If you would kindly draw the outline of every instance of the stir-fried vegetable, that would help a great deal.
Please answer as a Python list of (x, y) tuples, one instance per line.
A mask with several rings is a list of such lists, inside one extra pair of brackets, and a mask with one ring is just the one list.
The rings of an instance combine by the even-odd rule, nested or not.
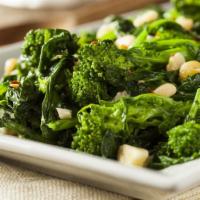
[(200, 16), (198, 11), (200, 7), (199, 1), (193, 0), (171, 0), (174, 7), (167, 11), (158, 8), (145, 11), (138, 16), (127, 18), (119, 16), (112, 16), (107, 18), (99, 29), (77, 35), (61, 29), (44, 29), (32, 30), (26, 35), (19, 59), (11, 59), (5, 63), (5, 74), (0, 83), (0, 126), (15, 132), (18, 136), (70, 148), (88, 153), (118, 160), (123, 164), (145, 166), (156, 168), (162, 168), (192, 160), (200, 157), (200, 118), (199, 114), (200, 96)]

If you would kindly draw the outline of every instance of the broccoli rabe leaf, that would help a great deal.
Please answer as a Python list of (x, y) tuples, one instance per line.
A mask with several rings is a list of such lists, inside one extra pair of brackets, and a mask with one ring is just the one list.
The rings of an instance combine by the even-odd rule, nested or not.
[(154, 152), (154, 157), (150, 165), (153, 167), (158, 168), (162, 168), (167, 167), (171, 165), (177, 164), (193, 160), (199, 157), (200, 157), (200, 126), (199, 122), (200, 94), (200, 89), (198, 89), (193, 103), (188, 114), (185, 119), (185, 123), (182, 124), (171, 129), (166, 133), (168, 137), (166, 142), (161, 143), (154, 149), (155, 153)]
[(135, 28), (133, 24), (132, 20), (124, 18), (125, 17), (119, 16), (114, 15), (112, 16), (107, 17), (105, 21), (108, 23), (110, 22), (114, 22), (115, 23), (115, 27), (118, 34), (121, 34), (119, 33), (124, 34), (122, 33), (126, 34), (129, 33), (129, 34), (134, 32)]
[(6, 93), (5, 97), (7, 102), (7, 106), (11, 109), (16, 119), (18, 119), (23, 125), (31, 128), (35, 130), (39, 130), (41, 114), (41, 103), (43, 96), (37, 89), (37, 88), (34, 83), (34, 76), (30, 74), (28, 75), (30, 76), (24, 77), (22, 78), (20, 83), (19, 88), (15, 89), (16, 88), (9, 87)]
[[(70, 83), (73, 100), (81, 106), (91, 103), (96, 103), (100, 100), (111, 100), (118, 91), (129, 90), (131, 94), (138, 94), (137, 90), (133, 92), (134, 88), (129, 86), (135, 85), (137, 89), (137, 81), (152, 78), (152, 86), (154, 81), (155, 86), (151, 88), (149, 83), (149, 91), (153, 90), (156, 85), (156, 81), (153, 80), (160, 79), (160, 83), (169, 82), (169, 78), (166, 72), (163, 72), (169, 59), (169, 57), (177, 52), (183, 52), (184, 56), (186, 53), (186, 59), (193, 58), (195, 57), (198, 50), (198, 45), (192, 40), (176, 39), (178, 40), (165, 40), (156, 42), (146, 43), (139, 47), (128, 50), (120, 50), (114, 45), (112, 41), (105, 41), (94, 44), (85, 45), (79, 49), (77, 57), (78, 60), (74, 68), (73, 75)], [(156, 78), (153, 77), (157, 74)], [(188, 45), (185, 45), (186, 41)], [(147, 81), (145, 85), (148, 85)]]
[(42, 47), (49, 39), (56, 35), (60, 34), (63, 31), (56, 29), (39, 29), (35, 30), (32, 30), (27, 33), (25, 37), (24, 43), (22, 47), (22, 56), (21, 60), (20, 71), (22, 74), (22, 75), (26, 75), (29, 71), (29, 70), (33, 70), (38, 67), (39, 61), (40, 56)]
[(120, 135), (113, 134), (112, 132), (108, 131), (107, 131), (103, 137), (101, 144), (101, 154), (103, 157), (110, 158), (116, 158), (117, 156), (117, 154), (118, 148), (121, 143), (122, 139)]
[(33, 130), (33, 129), (28, 127), (24, 125), (14, 117), (14, 116), (10, 109), (6, 108), (8, 109), (3, 108), (5, 109), (0, 108), (0, 127), (3, 127), (13, 131), (19, 135), (26, 138), (39, 141), (42, 142), (49, 143), (51, 142), (42, 137), (42, 135), (37, 131)]
[(195, 20), (200, 20), (200, 13), (199, 15), (200, 4), (199, 0), (171, 0), (171, 1), (174, 5), (177, 11), (181, 13), (181, 14), (194, 19)]
[(177, 93), (176, 94), (173, 98), (177, 100), (193, 100), (196, 94), (197, 89), (200, 87), (200, 74), (197, 74), (189, 77), (185, 80), (181, 81), (180, 85), (179, 83), (178, 85), (179, 85), (177, 89)]
[[(78, 48), (77, 41), (77, 37), (73, 34), (71, 35), (68, 31), (61, 29), (38, 29), (36, 30), (30, 30), (25, 37), (25, 41), (22, 48), (22, 54), (19, 65), (18, 69), (18, 73), (20, 77), (25, 76), (31, 71), (37, 76), (48, 76), (48, 75), (52, 69), (52, 66), (61, 59), (62, 55), (71, 54), (75, 53), (76, 49)], [(38, 73), (39, 70), (39, 75)]]
[[(102, 154), (101, 147), (102, 142), (108, 137), (109, 140), (112, 140), (112, 143), (116, 142), (118, 145), (126, 142), (129, 143), (134, 140), (134, 133), (136, 136), (143, 133), (145, 129), (155, 127), (155, 134), (159, 134), (165, 136), (165, 132), (176, 125), (178, 123), (182, 122), (185, 116), (188, 111), (189, 107), (180, 102), (176, 102), (169, 98), (164, 97), (151, 94), (145, 94), (135, 97), (129, 97), (123, 98), (116, 102), (101, 102), (100, 105), (96, 104), (91, 104), (87, 106), (82, 108), (78, 113), (78, 119), (79, 123), (77, 131), (73, 138), (72, 147), (73, 148), (80, 151), (84, 151), (93, 154), (100, 155)], [(113, 151), (110, 150), (109, 152), (113, 152), (116, 144), (112, 144)], [(107, 132), (112, 134), (105, 136)], [(136, 129), (139, 134), (135, 134)], [(110, 157), (113, 154), (107, 154)], [(140, 146), (139, 142), (137, 146)], [(105, 156), (106, 154), (103, 150)]]
[(96, 104), (92, 104), (82, 108), (79, 112), (78, 115), (78, 120), (80, 124), (77, 132), (73, 137), (72, 148), (82, 151), (98, 155), (102, 154), (101, 153), (101, 145), (104, 135), (107, 130), (112, 132), (112, 134), (118, 135), (122, 137), (122, 140), (126, 140), (129, 135), (128, 131), (125, 135), (124, 131), (126, 128), (124, 124), (126, 116), (125, 111), (124, 101), (120, 101), (117, 103), (109, 103), (105, 102), (104, 104), (103, 101), (100, 105)]
[[(59, 119), (56, 107), (64, 108), (73, 106), (72, 105), (69, 88), (69, 84), (71, 76), (71, 72), (74, 60), (73, 55), (78, 47), (77, 42), (77, 38), (75, 35), (71, 35), (67, 30), (53, 29), (37, 29), (39, 30), (30, 31), (25, 38), (25, 41), (22, 50), (22, 57), (19, 64), (20, 65), (17, 69), (17, 76), (8, 76), (3, 79), (0, 88), (0, 105), (2, 109), (8, 110), (13, 120), (7, 120), (7, 123), (3, 121), (2, 126), (12, 129), (12, 126), (19, 127), (19, 131), (16, 127), (17, 134), (30, 138), (41, 137), (44, 141), (62, 145), (70, 145), (72, 130), (75, 125), (68, 127), (66, 125), (64, 129), (55, 130), (55, 123), (52, 129), (48, 127), (49, 122), (57, 122)], [(18, 87), (9, 86), (13, 79), (17, 81)], [(33, 132), (29, 131), (30, 135), (25, 134), (25, 130), (29, 130), (30, 128)]]
[(153, 22), (151, 23), (142, 29), (142, 31), (138, 34), (135, 42), (135, 46), (138, 46), (144, 43), (145, 42), (152, 42), (162, 40), (166, 40), (178, 38), (185, 39), (191, 39), (193, 38), (192, 35), (185, 31), (180, 25), (175, 22), (171, 20), (165, 19), (160, 19)]
[(56, 85), (57, 81), (60, 77), (61, 73), (62, 73), (66, 63), (66, 57), (65, 57), (60, 60), (60, 61), (55, 67), (53, 72), (49, 78), (49, 79), (46, 91), (45, 96), (42, 103), (42, 112), (41, 127), (42, 133), (45, 137), (49, 137), (54, 136), (50, 130), (47, 125), (48, 123), (57, 119), (56, 106), (57, 108), (61, 100), (59, 95), (60, 89), (62, 89), (63, 88), (56, 89)]
[(76, 42), (71, 34), (67, 31), (61, 31), (60, 29), (60, 34), (58, 34), (50, 39), (42, 46), (39, 64), (38, 67), (38, 68), (40, 75), (44, 76), (48, 76), (49, 74), (52, 70), (51, 68), (64, 56), (69, 55), (71, 55), (75, 53), (77, 49), (77, 45)]

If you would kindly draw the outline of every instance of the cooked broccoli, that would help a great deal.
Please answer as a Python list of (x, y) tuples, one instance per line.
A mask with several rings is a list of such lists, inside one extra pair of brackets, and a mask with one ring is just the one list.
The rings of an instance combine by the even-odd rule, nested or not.
[(200, 132), (199, 134), (200, 128), (200, 124), (196, 124), (195, 122), (191, 121), (192, 122), (188, 122), (183, 125), (178, 126), (170, 130), (168, 133), (169, 138), (168, 143), (169, 147), (173, 150), (173, 154), (178, 157), (189, 157), (193, 155), (195, 153), (200, 152)]
[(111, 16), (106, 19), (104, 24), (97, 30), (96, 37), (97, 39), (102, 41), (105, 40), (114, 40), (120, 35), (129, 34), (133, 34), (135, 28), (132, 21), (128, 19), (126, 19), (120, 16)]
[[(155, 132), (152, 134), (157, 134), (165, 136), (165, 132), (169, 129), (182, 121), (184, 117), (188, 110), (188, 106), (187, 106), (180, 102), (176, 102), (169, 98), (164, 97), (151, 94), (145, 94), (135, 97), (129, 97), (123, 98), (116, 102), (108, 103), (110, 102), (101, 102), (100, 105), (96, 104), (91, 104), (83, 108), (79, 111), (78, 116), (79, 125), (76, 133), (73, 137), (72, 148), (81, 151), (87, 152), (93, 154), (99, 155), (103, 155), (101, 151), (102, 143), (104, 137), (108, 137), (107, 133), (110, 133), (109, 138), (110, 138), (112, 134), (112, 139), (117, 141), (117, 144), (129, 143), (133, 143), (134, 135), (135, 131), (139, 132), (139, 134), (143, 134), (143, 130), (150, 128), (155, 127)], [(143, 145), (144, 144), (149, 141), (143, 141)], [(137, 145), (142, 145), (138, 143)]]
[(39, 66), (39, 71), (43, 73), (46, 69), (47, 68), (51, 68), (51, 66), (46, 66), (49, 65), (47, 64), (52, 65), (60, 58), (62, 54), (68, 53), (68, 52), (72, 54), (76, 51), (77, 47), (76, 41), (77, 39), (75, 35), (71, 35), (68, 31), (60, 29), (36, 29), (38, 30), (33, 30), (29, 31), (25, 37), (25, 41), (22, 47), (22, 54), (18, 71), (19, 75), (23, 76), (27, 75), (30, 70), (33, 74), (35, 71)]
[[(107, 100), (112, 99), (119, 90), (123, 90), (128, 88), (131, 82), (135, 81), (146, 71), (150, 72), (151, 63), (155, 63), (166, 62), (163, 58), (160, 59), (156, 57), (154, 58), (146, 58), (143, 52), (139, 49), (133, 49), (129, 51), (124, 50), (120, 50), (114, 45), (112, 41), (105, 41), (92, 44), (86, 45), (79, 49), (77, 58), (78, 60), (74, 68), (73, 74), (71, 82), (71, 88), (74, 101), (81, 105), (85, 105), (89, 103), (97, 103), (100, 99)], [(142, 65), (143, 66), (142, 73), (141, 70)], [(138, 68), (138, 72), (136, 71)]]
[(78, 43), (80, 46), (85, 45), (83, 44), (88, 44), (94, 41), (96, 41), (96, 32), (81, 32), (79, 36)]
[(181, 13), (181, 14), (194, 19), (196, 20), (200, 20), (199, 10), (200, 8), (200, 4), (199, 0), (171, 0), (175, 7), (177, 11)]
[(160, 143), (158, 147), (157, 148), (159, 149), (155, 154), (154, 158), (150, 165), (151, 167), (156, 168), (163, 168), (167, 167), (171, 165), (178, 164), (196, 159), (196, 158), (200, 157), (200, 125), (193, 121), (190, 121), (176, 127), (168, 131), (168, 141), (165, 143)]
[(115, 24), (116, 30), (118, 34), (122, 34), (133, 33), (135, 29), (135, 28), (133, 24), (132, 20), (124, 18), (125, 17), (119, 16), (114, 15), (112, 16), (107, 17), (105, 21), (108, 23), (114, 22)]
[[(79, 49), (77, 57), (77, 62), (74, 68), (71, 84), (71, 88), (74, 101), (78, 103), (81, 106), (90, 103), (96, 103), (100, 100), (110, 100), (115, 96), (116, 92), (126, 90), (131, 94), (140, 94), (139, 90), (149, 92), (161, 83), (170, 82), (168, 74), (165, 70), (166, 64), (168, 63), (169, 57), (177, 52), (181, 52), (185, 56), (186, 60), (195, 59), (197, 56), (199, 49), (199, 44), (193, 40), (185, 39), (171, 39), (169, 40), (165, 40), (150, 42), (143, 42), (138, 47), (127, 50), (120, 50), (110, 41), (97, 42), (92, 44), (88, 44)], [(157, 72), (160, 78), (154, 78), (161, 81), (151, 85), (152, 79)], [(145, 85), (136, 83), (140, 80), (145, 80)], [(143, 90), (140, 86), (146, 86)]]
[[(0, 87), (1, 91), (2, 91), (0, 104), (1, 108), (9, 111), (11, 118), (5, 118), (8, 122), (2, 118), (1, 125), (8, 128), (12, 128), (16, 126), (17, 132), (20, 135), (30, 138), (30, 134), (34, 138), (33, 134), (38, 133), (37, 139), (38, 138), (47, 142), (56, 143), (62, 138), (71, 138), (67, 137), (75, 125), (68, 127), (65, 126), (65, 130), (55, 130), (48, 127), (49, 122), (51, 124), (59, 119), (56, 109), (57, 107), (70, 108), (74, 110), (71, 100), (69, 89), (69, 81), (71, 77), (71, 72), (74, 61), (73, 55), (76, 51), (78, 47), (75, 35), (71, 35), (68, 31), (55, 29), (39, 29), (34, 31), (30, 31), (25, 38), (25, 42), (22, 49), (22, 58), (20, 61), (20, 68), (17, 69), (18, 75), (14, 81), (19, 85), (16, 88), (8, 85), (12, 84), (12, 79), (8, 78), (4, 79)], [(32, 131), (28, 136), (24, 130), (28, 130), (31, 129)], [(69, 139), (67, 143), (71, 143)]]
[[(147, 15), (154, 15), (155, 21), (146, 20), (142, 15), (141, 26), (137, 27), (133, 25), (133, 20), (124, 17), (114, 16), (107, 18), (99, 29), (77, 35), (61, 29), (39, 29), (30, 31), (26, 36), (18, 62), (6, 62), (5, 74), (0, 83), (0, 127), (4, 127), (15, 131), (19, 136), (39, 141), (67, 147), (108, 158), (116, 158), (119, 146), (125, 144), (148, 149), (151, 160), (150, 166), (162, 168), (175, 164), (185, 162), (200, 157), (200, 108), (200, 74), (198, 74), (198, 61), (200, 61), (200, 16), (198, 12), (200, 4), (197, 0), (171, 0), (176, 6), (166, 13), (159, 9), (155, 12), (148, 12)], [(188, 78), (182, 79), (182, 73), (188, 66), (182, 63), (195, 60), (195, 69)], [(188, 27), (184, 25), (188, 22)]]
[(177, 87), (177, 92), (175, 96), (173, 98), (177, 100), (193, 100), (196, 94), (197, 89), (200, 88), (200, 74), (197, 74), (189, 77), (185, 80), (181, 81), (181, 84), (180, 82), (178, 89)]
[(140, 31), (141, 32), (137, 34), (137, 37), (135, 42), (135, 46), (137, 46), (145, 42), (152, 42), (162, 40), (176, 39), (174, 38), (181, 39), (192, 39), (193, 37), (190, 33), (186, 32), (180, 25), (173, 21), (168, 19), (160, 19), (149, 24)]
[(189, 113), (186, 117), (185, 122), (183, 124), (173, 128), (167, 132), (168, 138), (166, 142), (165, 143), (161, 143), (157, 146), (155, 150), (156, 152), (153, 160), (151, 164), (153, 168), (154, 167), (158, 167), (161, 168), (170, 166), (171, 165), (180, 163), (192, 160), (198, 157), (200, 157), (200, 126), (199, 121), (200, 115), (199, 117), (200, 105), (200, 89), (198, 89), (193, 103), (190, 109)]
[(130, 59), (126, 56), (128, 52), (126, 51), (119, 50), (115, 47), (111, 41), (105, 41), (95, 44), (86, 45), (79, 50), (78, 55), (78, 60), (75, 66), (71, 83), (72, 93), (74, 101), (81, 105), (85, 105), (92, 102), (98, 102), (99, 99), (105, 99), (103, 100), (112, 99), (110, 98), (116, 94), (109, 94), (109, 89), (108, 84), (114, 89), (113, 93), (116, 91), (115, 87), (122, 85), (125, 79), (125, 75), (132, 66), (133, 65)]

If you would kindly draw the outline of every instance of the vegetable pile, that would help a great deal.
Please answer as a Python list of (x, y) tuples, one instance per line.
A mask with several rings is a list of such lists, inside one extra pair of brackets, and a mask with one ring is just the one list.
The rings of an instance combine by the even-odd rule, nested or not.
[(4, 127), (18, 136), (38, 141), (70, 148), (95, 155), (113, 159), (118, 159), (121, 163), (129, 165), (145, 166), (159, 169), (192, 160), (200, 157), (200, 88), (200, 48), (200, 3), (196, 0), (172, 0), (173, 7), (166, 12), (157, 7), (145, 10), (136, 17), (127, 18), (118, 16), (111, 16), (107, 18), (97, 31), (90, 32), (77, 35), (61, 29), (43, 29), (31, 30), (26, 35), (19, 59), (8, 59), (5, 65), (5, 74), (0, 83), (0, 127)]

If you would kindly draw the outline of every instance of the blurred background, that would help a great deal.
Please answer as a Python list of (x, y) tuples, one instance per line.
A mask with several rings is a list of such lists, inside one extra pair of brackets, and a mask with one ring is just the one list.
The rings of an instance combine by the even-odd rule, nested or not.
[(71, 30), (78, 25), (100, 19), (108, 15), (113, 14), (118, 14), (127, 12), (147, 6), (151, 4), (155, 4), (159, 3), (166, 2), (166, 0), (0, 0), (0, 44), (1, 46), (22, 40), (25, 34), (29, 29), (42, 27), (63, 28)]

